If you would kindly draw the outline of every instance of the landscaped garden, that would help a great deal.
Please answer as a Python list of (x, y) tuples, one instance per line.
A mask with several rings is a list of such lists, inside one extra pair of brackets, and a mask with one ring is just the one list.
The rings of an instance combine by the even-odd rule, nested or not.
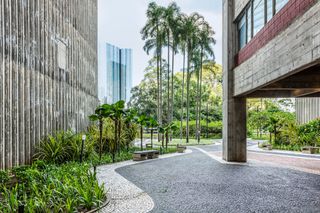
[[(253, 107), (257, 109), (249, 110), (249, 117), (248, 121), (249, 137), (257, 139), (263, 139), (268, 141), (260, 145), (261, 147), (268, 144), (272, 145), (272, 148), (275, 149), (295, 151), (301, 151), (305, 148), (312, 147), (320, 147), (320, 119), (317, 119), (305, 124), (298, 124), (294, 113), (286, 110), (282, 109), (278, 102), (275, 101), (273, 102), (267, 100), (263, 100), (261, 104), (262, 107)], [(288, 99), (287, 102), (291, 102)]]
[[(0, 171), (0, 212), (15, 212), (24, 210), (26, 212), (74, 212), (76, 211), (85, 212), (99, 207), (105, 203), (107, 199), (107, 194), (103, 185), (99, 184), (96, 177), (96, 166), (106, 164), (118, 162), (132, 159), (132, 154), (137, 150), (144, 149), (144, 147), (134, 147), (132, 142), (139, 136), (139, 130), (143, 133), (145, 127), (150, 126), (158, 127), (154, 119), (145, 115), (138, 115), (134, 110), (126, 109), (123, 100), (111, 105), (105, 104), (98, 107), (90, 118), (93, 122), (98, 121), (90, 126), (86, 132), (79, 133), (75, 133), (71, 131), (61, 131), (54, 134), (44, 137), (40, 143), (36, 148), (32, 164), (29, 166), (21, 166), (5, 171)], [(176, 152), (177, 148), (173, 147), (166, 148), (155, 147), (154, 150), (161, 150), (161, 154)], [(174, 125), (169, 128), (165, 127), (161, 128), (164, 134), (168, 135), (170, 130)]]

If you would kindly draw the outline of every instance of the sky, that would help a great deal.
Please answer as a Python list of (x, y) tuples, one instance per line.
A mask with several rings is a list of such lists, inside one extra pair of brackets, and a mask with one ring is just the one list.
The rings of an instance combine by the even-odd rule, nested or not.
[[(153, 56), (149, 56), (143, 51), (144, 42), (141, 38), (140, 32), (146, 22), (146, 12), (148, 5), (151, 0), (98, 0), (98, 36), (99, 52), (106, 43), (110, 43), (121, 48), (131, 48), (133, 51), (133, 86), (138, 85), (143, 78), (144, 74), (144, 69), (147, 67), (149, 59)], [(216, 33), (215, 38), (218, 41), (214, 48), (217, 63), (222, 64), (222, 0), (177, 0), (175, 1), (180, 7), (182, 12), (189, 14), (193, 12), (197, 12), (204, 16), (213, 28)], [(175, 70), (181, 70), (182, 64), (182, 57), (176, 56), (176, 66)], [(155, 2), (166, 7), (173, 0), (155, 0)], [(100, 56), (99, 64), (102, 61)]]

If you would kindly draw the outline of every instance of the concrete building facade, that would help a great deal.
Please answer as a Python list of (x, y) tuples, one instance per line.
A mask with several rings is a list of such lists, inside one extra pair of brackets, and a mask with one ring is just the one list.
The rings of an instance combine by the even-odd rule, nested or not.
[(102, 102), (110, 104), (115, 103), (120, 100), (124, 100), (128, 103), (131, 97), (132, 81), (132, 49), (123, 49), (113, 45), (107, 43), (104, 48), (100, 49), (100, 52), (105, 52), (100, 55), (99, 76), (99, 98)]
[(320, 119), (320, 98), (298, 98), (297, 97), (295, 106), (296, 112), (296, 117), (299, 124), (304, 124), (316, 119)]
[(93, 112), (98, 102), (97, 95), (97, 0), (23, 0), (0, 0), (0, 140), (0, 169), (30, 163), (36, 146), (43, 136), (56, 131), (71, 129), (79, 131), (87, 127), (88, 123), (87, 116)]
[(316, 0), (223, 0), (223, 40), (224, 96), (223, 158), (228, 161), (246, 162), (246, 98), (267, 98), (286, 97), (307, 98), (320, 97), (320, 2)]

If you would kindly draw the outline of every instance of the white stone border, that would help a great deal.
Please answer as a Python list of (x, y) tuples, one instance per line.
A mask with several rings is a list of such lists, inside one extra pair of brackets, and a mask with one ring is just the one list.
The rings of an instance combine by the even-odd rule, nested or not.
[[(119, 213), (123, 212), (128, 213), (143, 213), (151, 211), (154, 207), (154, 203), (152, 199), (148, 194), (138, 187), (126, 179), (115, 171), (116, 169), (127, 166), (146, 162), (158, 160), (158, 159), (149, 160), (140, 162), (128, 161), (107, 165), (97, 167), (97, 178), (100, 184), (104, 183), (107, 191), (107, 196), (109, 197), (110, 201), (109, 205), (98, 211), (105, 213)], [(178, 153), (162, 155), (159, 157), (162, 159), (180, 156), (187, 154), (192, 153), (193, 150), (187, 149), (185, 153)]]

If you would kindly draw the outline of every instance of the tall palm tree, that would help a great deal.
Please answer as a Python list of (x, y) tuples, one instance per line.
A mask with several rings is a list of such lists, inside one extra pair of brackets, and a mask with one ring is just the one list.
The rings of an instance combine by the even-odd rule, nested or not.
[(198, 41), (197, 32), (199, 31), (199, 27), (203, 21), (205, 19), (201, 15), (197, 13), (192, 14), (186, 18), (185, 25), (186, 35), (187, 65), (187, 108), (186, 129), (186, 141), (188, 144), (189, 140), (189, 128), (190, 108), (190, 89), (191, 69), (191, 65), (192, 59), (195, 53), (195, 51), (197, 47)]
[[(155, 2), (151, 2), (148, 7), (146, 15), (147, 15), (147, 22), (141, 31), (142, 39), (146, 41), (144, 49), (149, 55), (150, 49), (155, 49), (155, 55), (157, 59), (157, 89), (158, 93), (157, 98), (157, 107), (158, 105), (157, 113), (158, 123), (162, 125), (162, 48), (164, 44), (164, 38), (165, 36), (163, 28), (164, 26), (162, 18), (165, 10), (165, 8), (161, 6), (158, 6)], [(158, 134), (158, 140), (160, 137)]]
[[(175, 40), (177, 37), (177, 31), (176, 29), (177, 25), (177, 20), (180, 14), (180, 9), (175, 2), (173, 2), (166, 8), (164, 13), (163, 15), (164, 27), (166, 36), (167, 56), (167, 67), (168, 65), (167, 72), (167, 122), (171, 122), (172, 117), (173, 95), (173, 83), (174, 63), (175, 47), (177, 42)], [(171, 65), (172, 66), (171, 77), (171, 100), (170, 97), (170, 65)], [(170, 49), (171, 48), (172, 59), (172, 63), (170, 64)]]
[(213, 45), (214, 45), (216, 41), (213, 37), (215, 33), (212, 29), (208, 22), (204, 21), (201, 24), (199, 34), (199, 40), (200, 54), (200, 58), (199, 83), (200, 81), (199, 88), (199, 93), (198, 116), (197, 116), (199, 120), (198, 123), (197, 136), (198, 134), (198, 143), (200, 143), (201, 135), (201, 121), (202, 101), (202, 81), (203, 65), (203, 61), (205, 57), (210, 56), (214, 56)]
[(186, 28), (187, 15), (185, 14), (180, 14), (180, 15), (177, 20), (177, 24), (178, 30), (177, 34), (179, 43), (177, 44), (182, 53), (183, 57), (183, 66), (182, 70), (183, 74), (182, 81), (182, 87), (181, 106), (180, 125), (180, 141), (182, 141), (183, 137), (183, 130), (184, 110), (184, 106), (185, 102), (184, 102), (185, 82), (185, 76), (186, 56), (186, 39), (187, 41), (186, 33), (187, 29)]

